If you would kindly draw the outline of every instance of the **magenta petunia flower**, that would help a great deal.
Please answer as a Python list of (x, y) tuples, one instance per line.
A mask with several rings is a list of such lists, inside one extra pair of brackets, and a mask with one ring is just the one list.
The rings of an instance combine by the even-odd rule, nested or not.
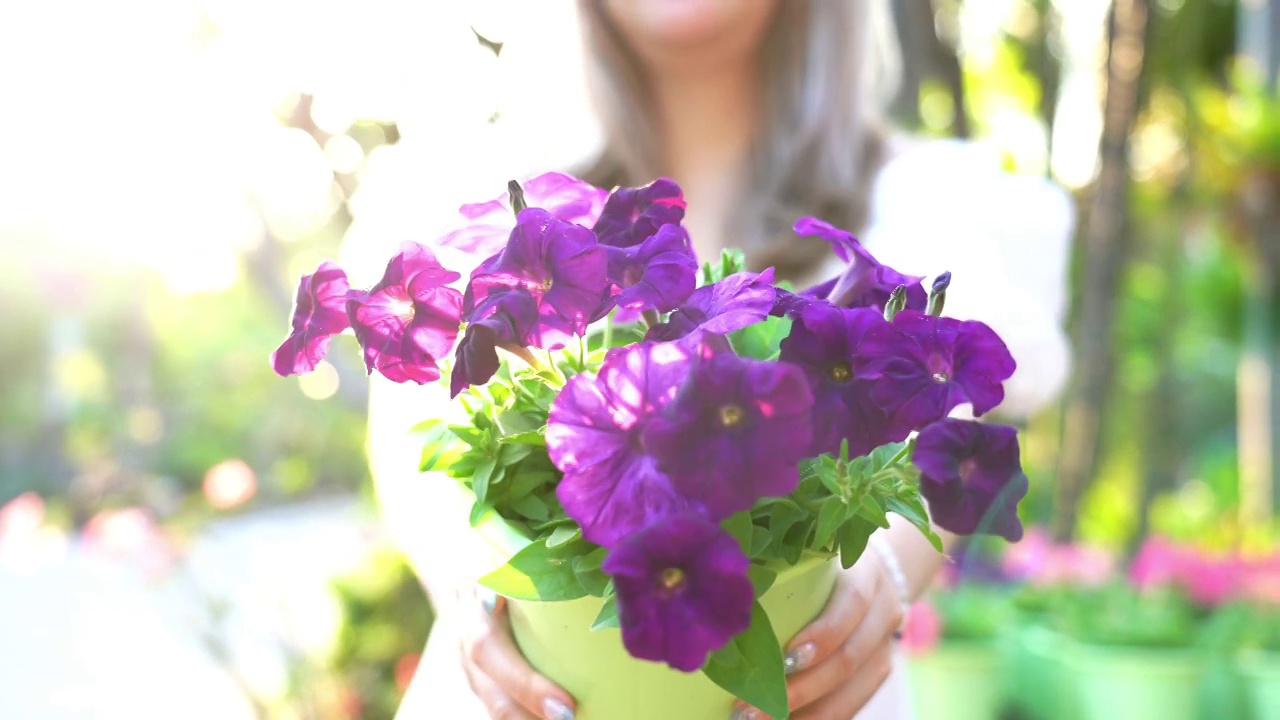
[(277, 373), (284, 376), (311, 372), (327, 352), (331, 337), (342, 332), (351, 325), (346, 312), (346, 303), (350, 288), (346, 273), (333, 262), (324, 261), (314, 273), (302, 277), (298, 287), (289, 335), (271, 357), (272, 366)]
[(1004, 397), (1003, 384), (1013, 373), (1017, 365), (998, 335), (983, 323), (931, 316), (912, 311), (902, 311), (893, 321), (870, 330), (857, 348), (859, 358), (858, 377), (873, 382), (872, 398), (894, 416), (890, 432), (895, 435), (921, 428), (944, 417), (960, 404), (970, 403), (977, 417), (998, 406)]
[(441, 266), (428, 248), (416, 243), (406, 243), (402, 251), (391, 259), (381, 281), (367, 293), (350, 293), (347, 304), (347, 312), (356, 337), (363, 349), (366, 366), (370, 374), (375, 369), (392, 381), (424, 384), (437, 380), (441, 374), (436, 362), (451, 352), (460, 324), (462, 295), (446, 285), (459, 279), (460, 275)]
[(794, 232), (801, 237), (816, 236), (830, 243), (839, 258), (849, 264), (846, 270), (833, 280), (813, 288), (805, 294), (830, 300), (833, 304), (846, 307), (874, 307), (882, 310), (890, 295), (897, 286), (906, 286), (906, 305), (908, 309), (924, 311), (927, 304), (927, 294), (922, 284), (923, 277), (904, 275), (889, 267), (878, 262), (852, 234), (817, 218), (801, 217), (793, 226)]
[(644, 441), (642, 432), (647, 423), (671, 401), (689, 371), (688, 352), (673, 344), (644, 343), (611, 351), (596, 376), (580, 375), (573, 377), (551, 405), (545, 438), (552, 462), (565, 474), (556, 491), (567, 514), (579, 524), (587, 541), (613, 548), (619, 541), (665, 515), (699, 508), (696, 503), (677, 492)]
[(928, 504), (931, 519), (941, 527), (960, 534), (984, 533), (998, 535), (1015, 542), (1021, 538), (1023, 530), (1017, 514), (1017, 505), (1029, 487), (1021, 468), (1017, 431), (1011, 427), (964, 420), (944, 419), (921, 430), (914, 449), (913, 462), (920, 471), (920, 490)]
[[(532, 178), (522, 185), (527, 207), (542, 208), (561, 221), (591, 227), (599, 218), (609, 192), (566, 174), (552, 172)], [(508, 194), (503, 195), (488, 202), (463, 205), (459, 211), (464, 219), (460, 226), (445, 234), (438, 242), (443, 246), (455, 248), (480, 257), (489, 257), (502, 249), (517, 221)]]
[(521, 212), (505, 249), (484, 262), (473, 272), (466, 290), (463, 308), (466, 317), (470, 318), (480, 303), (492, 294), (518, 288), (527, 291), (537, 303), (539, 319), (537, 335), (542, 348), (555, 349), (564, 345), (572, 335), (582, 335), (595, 315), (609, 287), (606, 276), (607, 258), (592, 232), (582, 226), (558, 220), (545, 210), (529, 208)]
[(671, 179), (661, 178), (646, 186), (635, 188), (616, 188), (609, 196), (593, 229), (602, 245), (623, 248), (639, 245), (652, 236), (664, 225), (680, 223), (684, 216), (686, 205), (680, 187)]
[(613, 579), (616, 591), (619, 620), (624, 644), (632, 657), (663, 662), (688, 673), (702, 667), (709, 653), (719, 649), (750, 626), (754, 593), (747, 572), (750, 563), (735, 540), (714, 523), (697, 514), (683, 514), (662, 519), (632, 535), (610, 551), (602, 567)]
[(609, 279), (618, 292), (614, 300), (617, 307), (632, 314), (647, 309), (666, 314), (688, 300), (696, 285), (697, 263), (690, 244), (687, 232), (679, 224), (666, 224), (638, 245), (624, 248), (605, 247), (609, 262)]
[(696, 347), (701, 343), (704, 335), (725, 335), (763, 320), (769, 315), (775, 304), (776, 290), (773, 284), (773, 270), (770, 268), (761, 273), (741, 272), (727, 277), (716, 283), (696, 289), (686, 302), (669, 316), (666, 322), (653, 326), (647, 333), (645, 340), (667, 341), (680, 340), (688, 347)]
[(531, 344), (537, 328), (538, 316), (536, 301), (526, 290), (518, 289), (492, 294), (477, 307), (455, 352), (455, 364), (451, 372), (451, 397), (455, 397), (469, 385), (483, 385), (497, 372), (500, 363), (496, 351), (499, 346), (525, 347)]
[(849, 440), (849, 456), (860, 456), (883, 444), (904, 440), (908, 432), (891, 433), (890, 416), (871, 397), (872, 382), (856, 378), (857, 348), (868, 330), (886, 324), (881, 312), (870, 308), (839, 308), (822, 301), (815, 301), (796, 318), (789, 336), (781, 342), (779, 360), (796, 365), (803, 369), (811, 385), (815, 402), (813, 412), (814, 439), (811, 454), (838, 453), (844, 440)]
[(760, 497), (786, 495), (798, 484), (798, 462), (809, 456), (813, 436), (812, 425), (813, 394), (803, 372), (794, 365), (741, 358), (727, 351), (696, 355), (689, 370), (689, 377), (674, 400), (645, 429), (643, 442), (660, 460), (659, 465), (680, 493), (702, 504), (715, 520), (749, 508)]

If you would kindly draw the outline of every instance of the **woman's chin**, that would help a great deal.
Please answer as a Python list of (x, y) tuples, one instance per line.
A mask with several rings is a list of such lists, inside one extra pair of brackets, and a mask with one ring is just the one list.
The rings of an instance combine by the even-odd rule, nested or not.
[(748, 36), (759, 37), (771, 19), (778, 0), (606, 0), (605, 11), (628, 42), (634, 46), (668, 50), (690, 49), (721, 43), (736, 36)]

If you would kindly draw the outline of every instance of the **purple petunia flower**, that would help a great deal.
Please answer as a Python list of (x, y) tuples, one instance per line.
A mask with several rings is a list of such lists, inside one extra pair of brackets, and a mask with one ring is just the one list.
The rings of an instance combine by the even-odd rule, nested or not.
[(347, 303), (347, 312), (356, 337), (363, 349), (366, 366), (370, 374), (375, 368), (390, 380), (401, 383), (409, 381), (425, 384), (441, 377), (436, 362), (451, 351), (459, 329), (462, 301), (461, 293), (446, 285), (460, 278), (459, 274), (441, 266), (428, 248), (416, 243), (406, 243), (402, 251), (391, 259), (382, 280), (367, 293), (350, 293)]
[(982, 533), (999, 535), (1011, 541), (1020, 540), (1023, 530), (1017, 515), (1017, 503), (1027, 492), (1028, 484), (1020, 464), (1020, 453), (1016, 430), (1010, 427), (963, 420), (946, 419), (924, 428), (918, 435), (912, 461), (921, 472), (920, 489), (929, 506), (930, 517), (941, 527), (960, 534)]
[(671, 179), (661, 178), (648, 185), (637, 188), (616, 188), (609, 196), (593, 229), (602, 245), (623, 248), (639, 245), (652, 236), (664, 225), (680, 223), (684, 216), (686, 205), (680, 187)]
[(847, 307), (874, 307), (882, 310), (893, 290), (900, 285), (906, 287), (908, 309), (924, 311), (927, 304), (927, 294), (922, 284), (923, 277), (904, 275), (889, 267), (878, 262), (852, 234), (817, 218), (801, 217), (792, 228), (800, 237), (815, 236), (830, 242), (839, 259), (849, 264), (847, 269), (835, 279), (812, 289), (804, 294), (829, 300), (835, 305)]
[[(589, 227), (598, 220), (609, 192), (566, 174), (551, 172), (532, 178), (523, 184), (524, 199), (528, 207), (544, 209), (559, 220)], [(516, 224), (515, 214), (511, 206), (509, 195), (505, 194), (488, 202), (463, 205), (459, 210), (465, 220), (460, 226), (444, 235), (439, 241), (440, 245), (457, 249), (481, 257), (488, 257), (500, 251)]]
[(469, 385), (482, 385), (492, 378), (499, 368), (499, 359), (495, 350), (500, 346), (513, 346), (524, 347), (532, 343), (532, 336), (537, 327), (538, 311), (536, 302), (528, 292), (522, 289), (516, 289), (490, 295), (477, 307), (455, 352), (455, 364), (451, 372), (451, 397), (455, 397)]
[(684, 305), (673, 312), (666, 321), (649, 329), (645, 339), (663, 341), (681, 340), (688, 347), (696, 347), (706, 334), (725, 335), (763, 320), (769, 315), (775, 304), (776, 290), (773, 285), (773, 271), (771, 267), (761, 273), (741, 272), (727, 277), (716, 283), (696, 289)]
[(902, 311), (892, 321), (868, 332), (858, 348), (860, 362), (857, 377), (874, 382), (871, 398), (894, 415), (890, 433), (895, 435), (921, 428), (944, 417), (960, 404), (970, 403), (977, 417), (998, 406), (1004, 395), (1002, 383), (1013, 374), (1017, 365), (998, 335), (983, 323), (931, 316), (912, 311)]
[(632, 313), (650, 309), (666, 314), (688, 300), (696, 285), (697, 263), (690, 244), (687, 232), (679, 224), (666, 224), (638, 245), (626, 248), (605, 247), (609, 265), (609, 279), (618, 291), (613, 303), (620, 309)]
[(283, 376), (311, 372), (327, 352), (330, 338), (351, 326), (346, 311), (346, 302), (350, 288), (346, 273), (333, 262), (324, 261), (314, 273), (301, 278), (297, 292), (290, 334), (272, 355), (271, 360), (274, 371)]
[(805, 308), (796, 320), (788, 337), (781, 342), (779, 360), (796, 365), (803, 369), (811, 385), (814, 397), (813, 422), (814, 435), (811, 456), (839, 452), (842, 442), (848, 439), (850, 457), (862, 455), (885, 443), (904, 440), (908, 433), (900, 430), (892, 434), (889, 414), (871, 399), (872, 382), (856, 378), (856, 351), (867, 331), (887, 323), (880, 312), (870, 308), (839, 308), (822, 301), (817, 301)]
[(749, 508), (760, 497), (786, 495), (798, 484), (798, 462), (808, 456), (813, 436), (812, 425), (813, 394), (802, 371), (794, 365), (745, 359), (726, 351), (697, 355), (690, 368), (688, 380), (660, 416), (653, 418), (644, 432), (643, 444), (660, 458), (660, 466), (680, 493), (704, 505), (715, 520)]
[(542, 348), (555, 349), (564, 345), (572, 335), (582, 335), (593, 318), (608, 287), (606, 276), (607, 258), (591, 231), (581, 226), (559, 220), (544, 210), (529, 207), (521, 212), (505, 249), (484, 262), (473, 272), (466, 290), (463, 309), (469, 319), (481, 303), (492, 294), (518, 288), (526, 290), (536, 301), (539, 316), (538, 337)]
[(696, 503), (678, 493), (643, 440), (643, 427), (672, 400), (689, 371), (688, 353), (677, 345), (645, 343), (611, 351), (596, 376), (580, 375), (573, 377), (551, 405), (545, 438), (551, 460), (565, 475), (556, 492), (567, 514), (579, 524), (587, 541), (612, 548), (622, 539), (668, 514), (699, 508)]
[(735, 540), (714, 523), (696, 514), (685, 514), (662, 519), (627, 538), (607, 555), (602, 569), (614, 579), (623, 644), (634, 658), (665, 662), (675, 668), (689, 673), (703, 666), (709, 653), (719, 649), (750, 626), (754, 593), (747, 572), (750, 563)]

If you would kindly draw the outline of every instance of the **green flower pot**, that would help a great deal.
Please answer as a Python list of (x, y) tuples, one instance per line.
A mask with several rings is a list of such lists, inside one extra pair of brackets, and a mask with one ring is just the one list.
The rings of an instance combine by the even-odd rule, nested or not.
[(1009, 695), (1010, 701), (1024, 716), (1038, 720), (1076, 720), (1079, 716), (1078, 690), (1075, 686), (1073, 674), (1069, 670), (1066, 658), (1073, 643), (1071, 639), (1033, 619), (1014, 625), (1007, 640)]
[[(590, 630), (602, 606), (601, 598), (587, 597), (571, 601), (553, 602), (510, 600), (508, 605), (513, 634), (520, 649), (534, 668), (570, 693), (577, 700), (577, 720), (706, 720), (730, 717), (735, 698), (699, 672), (684, 673), (659, 663), (637, 660), (626, 652), (619, 629)], [(785, 644), (822, 612), (839, 572), (838, 560), (817, 556), (802, 559), (798, 565), (781, 568), (776, 580), (760, 600), (780, 641)], [(490, 515), (476, 527), (503, 562), (530, 541), (496, 515)]]
[(1176, 649), (1152, 649), (1079, 644), (1069, 654), (1071, 667), (1080, 693), (1080, 719), (1085, 720), (1109, 720), (1115, 718), (1130, 720), (1195, 720), (1197, 716), (1202, 664), (1200, 656), (1192, 651)]
[(1001, 658), (998, 645), (994, 642), (944, 642), (929, 652), (912, 658), (910, 664), (910, 684), (915, 716), (927, 720), (996, 720), (1002, 703)]
[(1250, 650), (1241, 653), (1237, 663), (1244, 685), (1253, 720), (1280, 720), (1280, 652), (1270, 651)]

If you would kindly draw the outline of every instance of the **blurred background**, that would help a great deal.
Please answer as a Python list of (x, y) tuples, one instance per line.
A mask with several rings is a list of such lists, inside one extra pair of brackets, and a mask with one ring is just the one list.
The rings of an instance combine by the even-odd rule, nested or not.
[[(312, 374), (283, 380), (269, 370), (268, 355), (284, 337), (296, 277), (337, 256), (358, 284), (371, 284), (400, 240), (432, 238), (461, 204), (498, 195), (492, 180), (569, 166), (592, 152), (599, 137), (584, 99), (573, 3), (245, 0), (0, 3), (0, 456), (0, 718), (391, 718), (432, 622), (424, 593), (379, 526), (364, 454), (366, 382), (356, 354), (342, 345)], [(1009, 170), (1052, 177), (1078, 200), (1071, 327), (1075, 376), (1062, 402), (1026, 427), (1028, 538), (1016, 546), (972, 544), (908, 624), (923, 718), (1007, 718), (1142, 717), (1277, 717), (1280, 701), (1280, 570), (1274, 514), (1280, 491), (1280, 233), (1280, 2), (1255, 0), (894, 0), (885, 32), (903, 48), (889, 114), (900, 128), (922, 135), (970, 138), (999, 152)], [(1162, 682), (1138, 699), (1108, 662)]]

